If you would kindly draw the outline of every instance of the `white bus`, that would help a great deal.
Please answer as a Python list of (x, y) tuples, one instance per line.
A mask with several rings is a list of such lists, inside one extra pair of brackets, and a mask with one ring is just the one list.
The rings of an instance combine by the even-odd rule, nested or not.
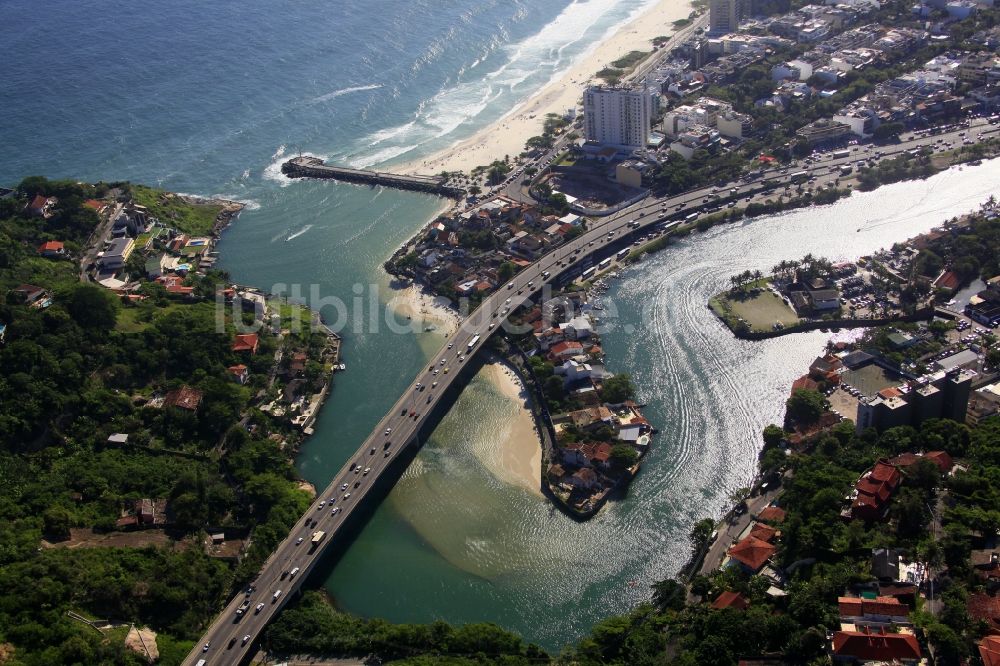
[(475, 347), (478, 343), (480, 339), (480, 335), (476, 334), (469, 342), (467, 346), (468, 351), (471, 352)]
[(581, 274), (582, 279), (586, 280), (594, 276), (597, 270), (597, 267), (591, 267), (583, 271), (582, 276)]

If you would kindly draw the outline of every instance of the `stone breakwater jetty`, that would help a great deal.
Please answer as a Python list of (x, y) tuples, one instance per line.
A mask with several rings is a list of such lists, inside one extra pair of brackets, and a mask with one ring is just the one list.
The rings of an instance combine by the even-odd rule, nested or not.
[(447, 185), (446, 179), (440, 176), (405, 175), (327, 165), (322, 159), (306, 156), (299, 156), (286, 161), (282, 166), (282, 172), (289, 177), (332, 179), (347, 182), (374, 185), (432, 193), (460, 199), (467, 195), (464, 189)]

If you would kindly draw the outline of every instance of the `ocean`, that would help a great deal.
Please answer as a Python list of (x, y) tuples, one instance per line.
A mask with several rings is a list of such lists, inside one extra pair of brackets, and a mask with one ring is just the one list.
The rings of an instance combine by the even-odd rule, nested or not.
[[(6, 49), (1, 81), (0, 184), (10, 185), (31, 174), (87, 180), (133, 180), (181, 192), (238, 199), (248, 206), (223, 238), (222, 265), (237, 282), (344, 299), (354, 312), (356, 290), (386, 300), (384, 260), (442, 206), (437, 197), (328, 182), (290, 181), (280, 174), (281, 161), (301, 152), (356, 166), (385, 166), (422, 157), (468, 136), (512, 109), (610, 32), (652, 3), (628, 0), (374, 0), (365, 3), (289, 1), (128, 3), (6, 0), (0, 34)], [(649, 596), (649, 583), (673, 574), (687, 556), (686, 534), (693, 520), (719, 512), (727, 493), (751, 477), (759, 428), (778, 418), (785, 389), (822, 343), (818, 332), (754, 346), (732, 340), (704, 308), (704, 298), (742, 268), (766, 268), (787, 253), (851, 254), (887, 245), (974, 205), (997, 187), (986, 166), (938, 176), (928, 187), (895, 186), (879, 192), (888, 211), (894, 192), (905, 217), (886, 217), (867, 200), (840, 202), (825, 218), (809, 211), (726, 227), (687, 241), (625, 274), (606, 299), (620, 304), (620, 320), (646, 326), (642, 335), (613, 330), (605, 337), (609, 368), (636, 376), (650, 417), (662, 434), (627, 497), (585, 524), (574, 523), (536, 496), (498, 481), (485, 462), (513, 405), (481, 377), (473, 381), (323, 584), (344, 610), (399, 621), (495, 621), (550, 649), (573, 640), (608, 613), (626, 611)], [(337, 375), (330, 398), (297, 464), (304, 477), (322, 487), (404, 389), (441, 337), (436, 331), (403, 336), (362, 325), (344, 330), (347, 372)]]

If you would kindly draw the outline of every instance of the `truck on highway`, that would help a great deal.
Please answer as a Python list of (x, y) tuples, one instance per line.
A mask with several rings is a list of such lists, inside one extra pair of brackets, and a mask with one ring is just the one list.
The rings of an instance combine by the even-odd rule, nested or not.
[(311, 539), (311, 548), (316, 548), (324, 539), (326, 535), (325, 531), (319, 530), (314, 532)]
[(477, 333), (469, 342), (467, 346), (467, 349), (470, 354), (479, 342), (481, 336)]
[(853, 171), (853, 167), (849, 164), (845, 165), (842, 165), (839, 170), (840, 175), (843, 176), (849, 175)]
[(237, 619), (240, 619), (248, 609), (251, 603), (249, 596), (243, 601), (239, 607), (236, 612)]

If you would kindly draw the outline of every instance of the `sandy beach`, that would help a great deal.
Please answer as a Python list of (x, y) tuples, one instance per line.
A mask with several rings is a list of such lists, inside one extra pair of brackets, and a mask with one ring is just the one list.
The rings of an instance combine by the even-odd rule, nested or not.
[(460, 321), (458, 314), (448, 306), (448, 300), (442, 297), (428, 294), (415, 285), (399, 288), (388, 286), (390, 297), (386, 305), (396, 316), (397, 325), (409, 327), (414, 333), (433, 332), (442, 335), (452, 335), (458, 328)]
[(436, 174), (444, 170), (469, 172), (476, 166), (487, 164), (506, 155), (515, 156), (522, 152), (527, 139), (541, 133), (544, 116), (548, 113), (564, 113), (580, 103), (583, 90), (588, 83), (595, 82), (594, 74), (630, 51), (637, 50), (649, 51), (652, 47), (651, 40), (655, 37), (674, 34), (673, 22), (688, 16), (691, 11), (691, 4), (684, 0), (661, 0), (657, 4), (598, 45), (558, 78), (499, 120), (466, 139), (425, 159), (404, 163), (390, 168), (394, 171), (409, 173)]
[(484, 368), (492, 384), (517, 407), (517, 413), (507, 424), (504, 432), (499, 433), (500, 448), (497, 459), (491, 467), (491, 471), (501, 480), (512, 485), (523, 488), (536, 495), (543, 496), (540, 489), (541, 467), (541, 444), (535, 425), (531, 410), (526, 407), (527, 391), (516, 374), (504, 363), (495, 363)]

